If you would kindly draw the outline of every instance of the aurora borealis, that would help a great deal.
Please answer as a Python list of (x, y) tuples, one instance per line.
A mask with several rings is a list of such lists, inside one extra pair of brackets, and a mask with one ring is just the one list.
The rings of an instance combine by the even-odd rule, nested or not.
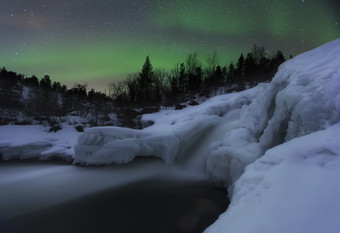
[(31, 0), (27, 1), (17, 0), (0, 0), (0, 66), (30, 76), (34, 74), (40, 77), (46, 74), (50, 75), (52, 80), (71, 85), (76, 82), (81, 83), (87, 82), (89, 86), (103, 90), (109, 81), (125, 78), (130, 73), (140, 71), (145, 58), (148, 54), (155, 68), (171, 69), (179, 62), (184, 62), (188, 53), (196, 51), (202, 64), (206, 60), (206, 56), (216, 50), (221, 65), (225, 65), (238, 57), (241, 52), (248, 52), (254, 43), (260, 46), (264, 45), (269, 53), (281, 48), (285, 55), (295, 55), (340, 37), (340, 3), (336, 0), (261, 0), (257, 1), (247, 0), (110, 0)]

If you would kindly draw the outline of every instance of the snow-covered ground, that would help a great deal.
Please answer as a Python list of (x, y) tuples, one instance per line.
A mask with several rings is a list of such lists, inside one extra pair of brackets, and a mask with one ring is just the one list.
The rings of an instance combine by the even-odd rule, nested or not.
[(321, 233), (338, 233), (340, 229), (340, 140), (340, 123), (326, 129), (297, 138), (275, 147), (267, 151), (264, 156), (247, 166), (245, 171), (235, 183), (231, 203), (228, 209), (206, 232), (213, 233), (217, 232), (264, 233)]
[[(142, 130), (135, 130), (115, 127), (88, 128), (79, 138), (75, 147), (74, 162), (82, 164), (105, 164), (130, 162), (137, 156), (158, 156), (168, 163), (183, 163), (187, 169), (197, 169), (202, 173), (208, 173), (212, 179), (228, 187), (231, 204), (229, 208), (206, 232), (270, 233), (276, 232), (339, 232), (340, 226), (340, 182), (338, 178), (340, 173), (340, 43), (340, 39), (300, 55), (282, 64), (271, 83), (264, 83), (255, 88), (243, 92), (217, 96), (199, 105), (186, 108), (180, 111), (166, 110), (153, 114), (143, 115), (143, 121), (153, 120), (155, 124)], [(77, 142), (68, 140), (78, 134), (73, 132), (64, 137), (62, 131), (51, 137), (44, 134), (37, 138), (26, 136), (18, 145), (15, 134), (9, 138), (13, 126), (2, 126), (0, 136), (0, 149), (5, 159), (31, 157), (35, 154), (44, 159), (46, 154), (55, 156), (59, 153), (71, 157), (70, 149)], [(38, 148), (27, 153), (28, 148)], [(43, 143), (44, 151), (39, 147)], [(46, 153), (50, 151), (58, 153)]]
[(23, 126), (17, 125), (10, 125), (0, 126), (0, 154), (4, 160), (17, 159), (27, 159), (38, 158), (42, 160), (48, 160), (54, 158), (60, 158), (66, 160), (71, 161), (74, 153), (74, 146), (77, 142), (77, 138), (80, 134), (74, 127), (74, 125), (70, 125), (67, 123), (62, 123), (62, 130), (55, 132), (48, 132), (50, 128), (40, 125), (27, 125)]

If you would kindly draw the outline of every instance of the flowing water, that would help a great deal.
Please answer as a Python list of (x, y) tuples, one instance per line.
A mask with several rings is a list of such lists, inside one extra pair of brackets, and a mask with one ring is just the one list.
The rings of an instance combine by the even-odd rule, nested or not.
[(139, 158), (129, 164), (100, 167), (78, 167), (62, 161), (0, 161), (0, 233), (23, 232), (143, 232), (201, 232), (216, 220), (219, 214), (225, 211), (228, 204), (227, 193), (225, 189), (214, 186), (206, 175), (205, 171), (205, 162), (209, 146), (214, 141), (220, 139), (226, 132), (237, 126), (238, 122), (239, 111), (232, 111), (223, 117), (220, 124), (203, 135), (189, 153), (191, 155), (175, 164), (166, 164), (158, 158)]

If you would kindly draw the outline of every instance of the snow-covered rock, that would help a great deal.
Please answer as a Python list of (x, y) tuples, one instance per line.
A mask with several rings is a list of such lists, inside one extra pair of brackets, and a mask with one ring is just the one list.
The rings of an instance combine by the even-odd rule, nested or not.
[(95, 164), (126, 163), (132, 161), (137, 155), (144, 156), (152, 155), (157, 156), (163, 159), (167, 162), (173, 162), (179, 150), (179, 139), (170, 133), (166, 134), (153, 135), (140, 130), (135, 130), (127, 128), (111, 127), (100, 127), (89, 129), (78, 138), (78, 143), (75, 147), (75, 158), (74, 163), (89, 164)]
[(262, 156), (268, 149), (297, 137), (303, 136), (316, 131), (324, 129), (339, 122), (340, 116), (340, 38), (313, 50), (302, 54), (282, 64), (271, 83), (265, 83), (258, 86), (255, 98), (250, 105), (243, 107), (241, 115), (242, 127), (227, 133), (224, 138), (212, 151), (208, 159), (207, 168), (212, 177), (217, 181), (230, 185), (237, 180), (243, 172), (244, 167)]

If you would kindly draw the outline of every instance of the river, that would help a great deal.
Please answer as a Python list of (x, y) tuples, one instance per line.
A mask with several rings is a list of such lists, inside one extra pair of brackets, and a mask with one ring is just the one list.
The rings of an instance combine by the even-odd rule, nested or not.
[(205, 175), (198, 173), (188, 173), (178, 166), (168, 165), (156, 158), (141, 158), (130, 164), (121, 166), (116, 165), (103, 167), (79, 167), (60, 161), (2, 161), (0, 165), (0, 232), (8, 233), (17, 232), (138, 232), (201, 232), (216, 220), (219, 214), (225, 211), (228, 204), (227, 193), (225, 189), (214, 186)]
[(198, 142), (188, 152), (189, 156), (174, 164), (167, 164), (156, 158), (137, 158), (131, 163), (123, 165), (115, 165), (100, 167), (86, 167), (76, 166), (63, 161), (41, 161), (35, 160), (17, 161), (0, 161), (0, 233), (39, 232), (83, 232), (113, 232), (117, 233), (142, 232), (193, 232), (201, 232), (215, 221), (221, 213), (226, 210), (229, 202), (226, 189), (217, 187), (210, 181), (205, 172), (206, 157), (211, 143), (222, 138), (225, 133), (238, 126), (240, 110), (233, 110), (221, 118), (221, 123), (201, 136)]

